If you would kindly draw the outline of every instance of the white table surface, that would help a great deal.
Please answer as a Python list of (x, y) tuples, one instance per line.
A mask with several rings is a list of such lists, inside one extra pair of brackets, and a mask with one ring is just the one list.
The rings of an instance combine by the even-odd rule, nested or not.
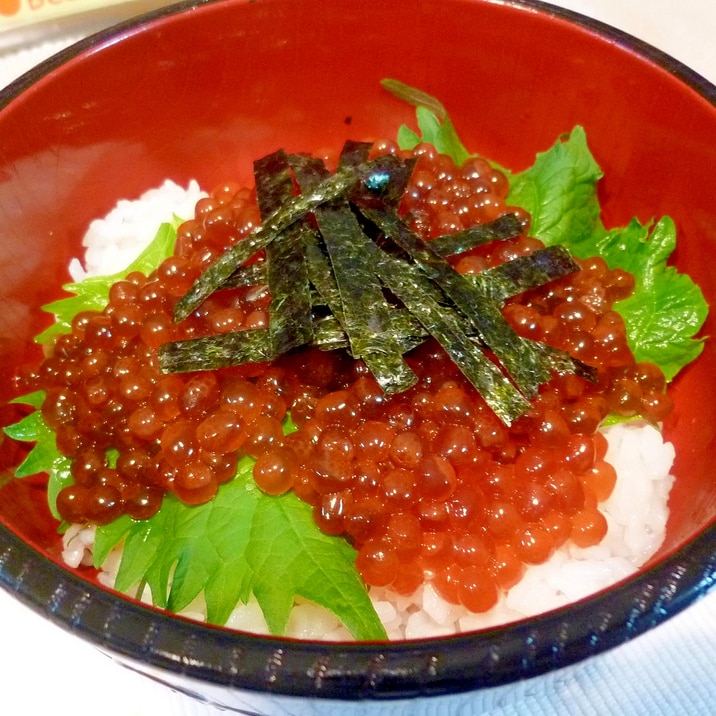
[[(666, 714), (700, 716), (716, 712), (716, 591), (656, 629), (623, 646), (567, 669), (500, 690), (492, 698), (462, 697), (395, 704), (389, 713), (416, 716), (547, 716), (553, 714), (647, 716)], [(45, 621), (0, 589), (0, 713), (9, 715), (40, 714), (67, 716), (85, 713), (100, 713), (104, 716), (217, 716), (225, 711), (199, 702), (120, 666), (88, 644)], [(716, 0), (564, 0), (554, 3), (614, 25), (662, 49), (716, 83)], [(68, 42), (66, 38), (0, 57), (0, 87)], [(313, 712), (306, 704), (296, 710), (273, 703), (256, 709), (270, 716)], [(335, 713), (383, 713), (381, 707), (346, 706)]]

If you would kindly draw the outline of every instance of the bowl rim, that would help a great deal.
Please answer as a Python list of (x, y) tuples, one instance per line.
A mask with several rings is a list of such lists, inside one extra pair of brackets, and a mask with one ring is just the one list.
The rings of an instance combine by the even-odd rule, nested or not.
[[(648, 60), (666, 70), (712, 103), (716, 103), (716, 86), (697, 71), (659, 48), (625, 31), (572, 9), (554, 5), (543, 0), (477, 0), (478, 2), (497, 3), (504, 6), (565, 20), (603, 37), (624, 50)], [(179, 0), (170, 4), (142, 13), (81, 38), (67, 47), (60, 50), (28, 70), (0, 90), (0, 111), (16, 97), (46, 75), (76, 57), (109, 41), (116, 41), (141, 30), (143, 26), (186, 11), (196, 10), (204, 6), (230, 3), (234, 0)], [(256, 0), (235, 0), (239, 2), (251, 3)]]
[[(454, 636), (396, 642), (356, 643), (311, 642), (239, 632), (188, 620), (136, 602), (85, 580), (68, 568), (43, 557), (37, 562), (39, 553), (0, 520), (0, 586), (38, 613), (126, 663), (142, 663), (172, 674), (224, 686), (277, 695), (304, 696), (346, 700), (400, 698), (443, 695), (496, 686), (546, 673), (614, 648), (679, 613), (710, 590), (716, 581), (716, 524), (711, 524), (693, 541), (655, 565), (605, 591), (537, 617), (503, 626)], [(682, 62), (628, 33), (577, 12), (538, 0), (500, 0), (500, 5), (568, 21), (664, 69), (716, 107), (716, 87)], [(86, 52), (141, 32), (143, 27), (174, 15), (233, 0), (185, 0), (132, 18), (87, 37), (51, 56), (0, 91), (0, 111), (49, 73)], [(472, 0), (489, 3), (497, 0)]]

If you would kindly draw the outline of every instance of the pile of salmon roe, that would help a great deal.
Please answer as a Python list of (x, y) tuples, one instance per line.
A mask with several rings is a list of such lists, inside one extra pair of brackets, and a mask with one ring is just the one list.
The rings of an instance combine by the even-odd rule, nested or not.
[[(148, 277), (134, 272), (112, 287), (105, 311), (78, 313), (70, 334), (60, 337), (28, 387), (47, 391), (42, 411), (62, 453), (71, 459), (74, 484), (61, 490), (56, 505), (65, 520), (76, 523), (108, 523), (124, 513), (141, 520), (154, 514), (169, 491), (191, 506), (209, 501), (222, 483), (232, 478), (242, 455), (255, 457), (254, 480), (269, 495), (292, 491), (312, 507), (316, 523), (325, 533), (345, 536), (357, 550), (357, 566), (366, 583), (409, 594), (428, 578), (443, 597), (477, 612), (491, 608), (500, 593), (518, 582), (527, 566), (544, 562), (567, 540), (584, 547), (599, 543), (608, 528), (598, 505), (610, 495), (617, 477), (605, 457), (606, 441), (596, 429), (609, 413), (660, 422), (672, 408), (658, 367), (635, 362), (626, 342), (624, 323), (611, 306), (631, 293), (634, 281), (628, 273), (609, 269), (601, 258), (581, 261), (579, 272), (508, 300), (503, 314), (519, 334), (563, 349), (598, 370), (596, 383), (571, 374), (556, 376), (541, 388), (531, 410), (508, 427), (499, 420), (438, 345), (429, 340), (407, 357), (420, 380), (410, 390), (387, 397), (363, 364), (338, 351), (301, 350), (273, 362), (188, 374), (161, 374), (156, 349), (165, 341), (267, 326), (270, 297), (265, 286), (218, 291), (185, 321), (174, 324), (173, 305), (215, 258), (254, 229), (259, 219), (254, 192), (228, 183), (197, 203), (195, 218), (180, 226), (175, 254)], [(454, 259), (456, 270), (472, 274), (543, 247), (528, 235), (529, 217), (505, 203), (508, 188), (505, 176), (480, 159), (471, 159), (460, 168), (424, 144), (413, 150), (418, 161), (400, 211), (425, 240), (518, 211), (525, 231), (513, 240), (493, 243)], [(375, 153), (397, 152), (392, 142), (379, 142)], [(289, 411), (296, 430), (284, 435), (283, 422)]]

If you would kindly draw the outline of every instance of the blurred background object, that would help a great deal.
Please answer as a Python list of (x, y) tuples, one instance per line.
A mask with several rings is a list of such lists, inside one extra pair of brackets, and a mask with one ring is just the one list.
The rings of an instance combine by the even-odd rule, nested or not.
[(4, 87), (25, 72), (52, 55), (82, 38), (135, 16), (173, 3), (176, 0), (0, 0), (0, 87)]

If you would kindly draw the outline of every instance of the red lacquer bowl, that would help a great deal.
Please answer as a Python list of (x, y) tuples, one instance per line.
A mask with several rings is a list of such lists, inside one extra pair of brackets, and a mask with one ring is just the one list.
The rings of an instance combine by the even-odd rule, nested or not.
[[(295, 151), (337, 149), (344, 140), (394, 136), (399, 123), (413, 121), (413, 110), (380, 89), (380, 78), (395, 77), (442, 99), (468, 146), (518, 171), (575, 124), (582, 124), (606, 177), (601, 188), (605, 224), (622, 225), (634, 214), (644, 221), (667, 214), (675, 219), (681, 239), (675, 264), (698, 280), (709, 302), (716, 298), (716, 274), (709, 265), (716, 246), (716, 89), (680, 64), (628, 36), (574, 14), (535, 2), (472, 0), (417, 0), (409, 5), (381, 0), (361, 4), (350, 0), (223, 0), (176, 5), (83, 41), (30, 72), (0, 94), (0, 372), (1, 423), (15, 420), (10, 380), (16, 366), (39, 353), (31, 339), (48, 319), (38, 308), (57, 296), (69, 259), (80, 253), (80, 239), (90, 220), (108, 212), (119, 198), (134, 197), (168, 177), (184, 184), (193, 177), (206, 187), (228, 176), (249, 182), (252, 160), (280, 147)], [(624, 642), (681, 610), (710, 587), (716, 564), (716, 482), (712, 478), (716, 417), (716, 386), (716, 348), (709, 341), (701, 358), (672, 385), (676, 409), (665, 429), (678, 448), (666, 543), (641, 574), (578, 604), (512, 626), (445, 639), (389, 644), (321, 644), (257, 637), (192, 623), (162, 614), (96, 586), (59, 564), (55, 527), (47, 513), (41, 480), (11, 478), (18, 450), (6, 439), (0, 453), (0, 583), (22, 600), (121, 659), (173, 684), (186, 677), (199, 694), (206, 687), (345, 699), (435, 695), (502, 684), (564, 666)], [(704, 334), (714, 333), (712, 316)]]

